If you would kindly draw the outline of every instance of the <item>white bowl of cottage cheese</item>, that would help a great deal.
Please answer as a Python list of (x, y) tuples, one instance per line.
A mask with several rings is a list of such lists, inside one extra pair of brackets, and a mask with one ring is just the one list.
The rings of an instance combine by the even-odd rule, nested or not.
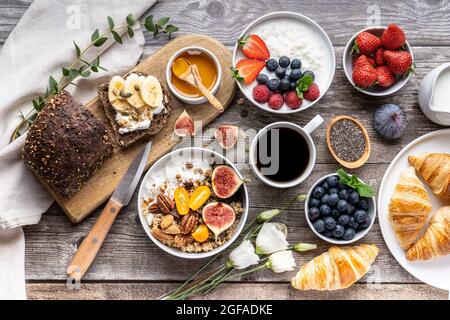
[[(335, 73), (335, 69), (336, 61), (332, 43), (324, 30), (315, 22), (311, 19), (303, 15), (292, 12), (272, 12), (257, 19), (244, 29), (238, 39), (246, 35), (255, 34), (263, 39), (270, 53), (270, 58), (277, 60), (283, 56), (300, 59), (302, 63), (302, 71), (309, 70), (313, 71), (315, 75), (314, 81), (320, 89), (320, 96), (313, 101), (308, 101), (304, 99), (300, 107), (296, 109), (292, 109), (285, 104), (277, 110), (269, 107), (267, 103), (261, 103), (256, 101), (253, 96), (252, 91), (259, 84), (256, 80), (247, 85), (237, 81), (238, 86), (248, 100), (258, 107), (269, 112), (282, 114), (299, 112), (311, 107), (316, 103), (324, 96), (331, 84)], [(239, 60), (246, 58), (237, 41), (234, 49), (233, 58), (233, 66), (235, 66)], [(265, 67), (261, 72), (268, 75), (270, 79), (277, 77)]]

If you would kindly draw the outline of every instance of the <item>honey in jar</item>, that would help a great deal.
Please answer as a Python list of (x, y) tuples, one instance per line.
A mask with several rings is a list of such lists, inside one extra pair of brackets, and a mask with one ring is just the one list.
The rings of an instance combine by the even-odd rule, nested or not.
[[(178, 58), (182, 58), (188, 61), (192, 65), (197, 65), (202, 83), (207, 89), (211, 91), (217, 79), (217, 71), (215, 63), (209, 55), (201, 51), (197, 50), (188, 50), (179, 55)], [(171, 80), (173, 86), (183, 95), (190, 98), (196, 98), (204, 96), (198, 89), (192, 86), (186, 82), (182, 80), (178, 79), (172, 71)]]

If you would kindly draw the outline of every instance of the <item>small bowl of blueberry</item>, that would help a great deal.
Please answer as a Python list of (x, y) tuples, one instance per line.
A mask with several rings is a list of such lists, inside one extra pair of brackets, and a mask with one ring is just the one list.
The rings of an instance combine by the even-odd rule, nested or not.
[[(317, 236), (328, 242), (335, 244), (350, 244), (364, 237), (370, 230), (374, 222), (376, 211), (376, 204), (373, 194), (373, 189), (355, 176), (348, 175), (340, 168), (339, 173), (334, 173), (324, 176), (315, 183), (309, 191), (305, 205), (306, 218), (310, 227)], [(343, 180), (341, 175), (345, 175)]]

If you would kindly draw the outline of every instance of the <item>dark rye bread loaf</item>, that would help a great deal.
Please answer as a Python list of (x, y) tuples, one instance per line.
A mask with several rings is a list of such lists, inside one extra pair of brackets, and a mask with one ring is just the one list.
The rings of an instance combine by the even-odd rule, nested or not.
[(68, 197), (80, 190), (83, 184), (89, 179), (112, 152), (112, 145), (105, 124), (77, 101), (67, 92), (61, 92), (52, 98), (39, 114), (37, 118), (30, 128), (22, 151), (22, 155), (27, 165), (36, 175), (53, 189), (62, 195)]
[[(115, 119), (117, 113), (111, 104), (109, 103), (108, 92), (109, 83), (106, 83), (99, 86), (98, 89), (99, 98), (106, 116), (108, 119), (113, 130), (114, 137), (117, 144), (121, 147), (127, 147), (141, 139), (152, 137), (161, 131), (166, 124), (171, 113), (171, 98), (166, 88), (161, 84), (164, 97), (163, 102), (167, 112), (162, 111), (160, 114), (154, 115), (149, 128), (144, 130), (139, 130), (123, 134), (118, 133), (120, 128)], [(146, 77), (146, 74), (139, 72), (132, 72)]]

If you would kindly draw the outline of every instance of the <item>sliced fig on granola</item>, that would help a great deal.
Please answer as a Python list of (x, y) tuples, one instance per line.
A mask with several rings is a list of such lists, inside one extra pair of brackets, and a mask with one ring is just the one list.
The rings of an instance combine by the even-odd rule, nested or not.
[(232, 207), (227, 204), (220, 202), (211, 202), (204, 207), (202, 211), (202, 217), (204, 222), (209, 229), (214, 233), (216, 237), (223, 232), (232, 226), (235, 221), (236, 217), (235, 211)]
[(238, 175), (233, 168), (227, 165), (220, 165), (215, 167), (212, 173), (211, 181), (213, 190), (215, 195), (219, 198), (225, 199), (233, 196), (244, 182)]

